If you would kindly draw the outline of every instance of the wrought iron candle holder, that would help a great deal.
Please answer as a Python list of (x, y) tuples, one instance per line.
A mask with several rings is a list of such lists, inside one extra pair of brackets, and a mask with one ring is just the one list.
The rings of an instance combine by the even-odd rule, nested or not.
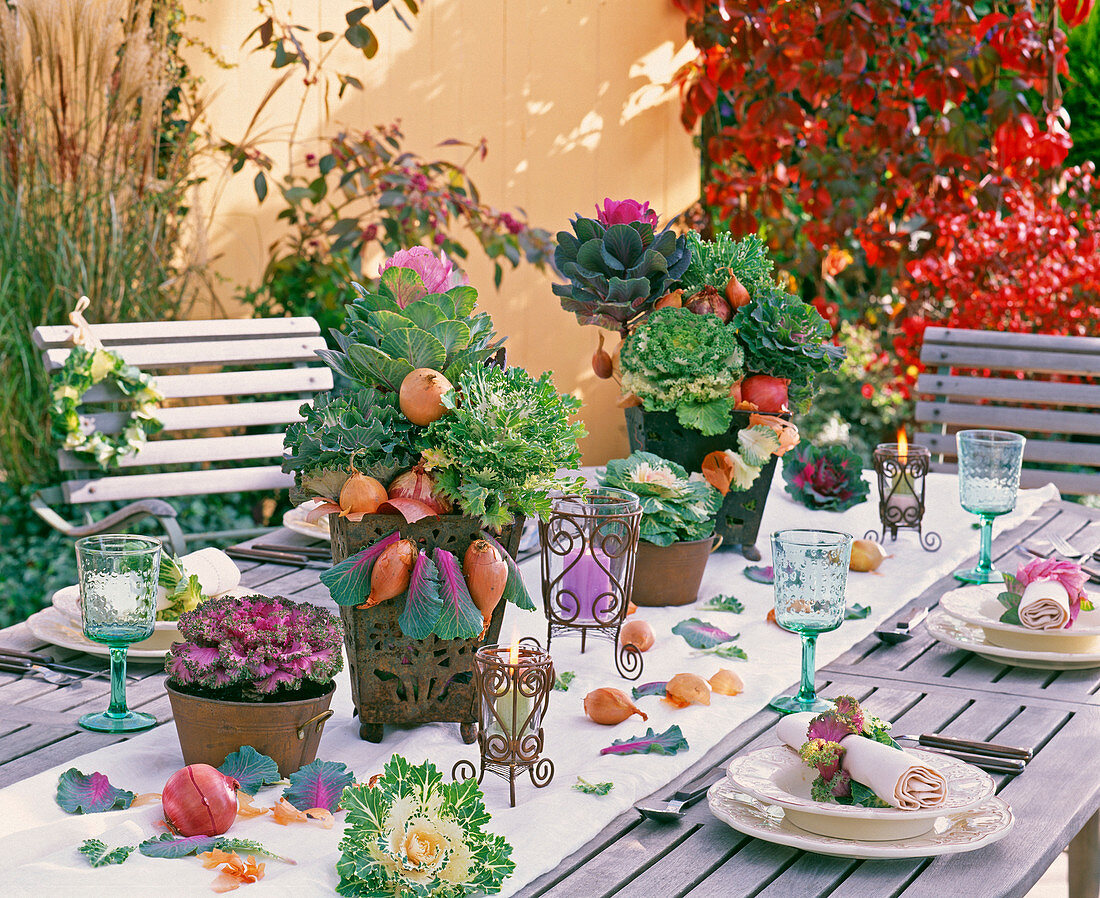
[(542, 591), (545, 614), (548, 622), (548, 651), (554, 634), (580, 633), (582, 654), (589, 634), (613, 641), (615, 667), (624, 678), (635, 680), (642, 674), (642, 654), (634, 645), (619, 645), (619, 632), (627, 614), (632, 591), (641, 514), (640, 501), (634, 493), (600, 486), (586, 493), (560, 496), (554, 499), (548, 520), (540, 522)]
[(879, 497), (879, 513), (882, 526), (881, 539), (874, 529), (864, 536), (884, 543), (888, 530), (892, 540), (896, 540), (899, 528), (917, 530), (920, 545), (927, 551), (937, 551), (943, 543), (940, 535), (932, 531), (924, 532), (922, 521), (925, 508), (925, 480), (930, 464), (929, 448), (895, 443), (884, 443), (877, 446), (872, 456), (877, 477)]
[(467, 759), (458, 760), (451, 771), (454, 780), (471, 778), (476, 772), (479, 785), (487, 770), (508, 780), (511, 806), (515, 807), (515, 782), (517, 773), (528, 772), (534, 787), (541, 788), (553, 779), (554, 765), (549, 759), (541, 756), (544, 744), (542, 724), (555, 678), (552, 660), (535, 639), (526, 637), (511, 646), (490, 645), (479, 648), (473, 659), (474, 684), (479, 704), (479, 727), (480, 771)]

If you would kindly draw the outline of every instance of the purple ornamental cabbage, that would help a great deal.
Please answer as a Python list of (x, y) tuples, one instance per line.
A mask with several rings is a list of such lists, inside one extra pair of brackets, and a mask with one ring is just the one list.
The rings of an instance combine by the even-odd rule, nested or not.
[(658, 221), (657, 211), (649, 209), (649, 202), (641, 203), (637, 200), (631, 199), (616, 201), (605, 197), (603, 209), (596, 205), (597, 221), (605, 227), (609, 227), (615, 224), (626, 224), (637, 221), (644, 222), (656, 228)]
[(166, 657), (165, 668), (174, 684), (209, 690), (238, 688), (246, 700), (261, 700), (257, 696), (269, 695), (279, 689), (294, 690), (308, 681), (327, 685), (342, 668), (343, 627), (340, 620), (323, 608), (307, 603), (299, 603), (280, 597), (253, 596), (212, 599), (181, 615), (178, 624), (180, 632), (186, 641), (172, 645)]
[(801, 759), (808, 765), (816, 768), (824, 781), (828, 782), (836, 775), (840, 768), (845, 751), (844, 747), (839, 744), (839, 740), (830, 741), (824, 738), (812, 738), (801, 746), (799, 753)]
[(443, 293), (452, 287), (468, 283), (466, 276), (462, 271), (454, 268), (453, 264), (442, 251), (437, 258), (432, 250), (419, 246), (406, 250), (399, 250), (379, 267), (379, 277), (387, 269), (393, 267), (408, 268), (414, 270), (420, 277), (429, 294)]

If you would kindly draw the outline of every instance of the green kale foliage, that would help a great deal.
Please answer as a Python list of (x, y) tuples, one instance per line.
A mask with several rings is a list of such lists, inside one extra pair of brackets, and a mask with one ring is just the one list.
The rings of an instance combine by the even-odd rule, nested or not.
[(303, 476), (327, 469), (347, 470), (351, 468), (388, 484), (398, 471), (409, 469), (417, 459), (410, 447), (413, 431), (417, 430), (396, 407), (393, 394), (384, 394), (373, 388), (360, 388), (344, 394), (320, 393), (312, 403), (303, 404), (300, 410), (304, 420), (288, 426), (283, 445), (291, 452), (284, 459), (283, 470), (295, 473), (300, 484)]
[(647, 411), (675, 411), (681, 424), (707, 435), (716, 435), (729, 429), (733, 408), (729, 390), (741, 379), (744, 355), (738, 343), (736, 330), (723, 324), (716, 315), (697, 315), (685, 309), (667, 307), (658, 310), (645, 320), (626, 341), (621, 352), (622, 386), (625, 392), (637, 394)]
[(569, 420), (582, 404), (572, 396), (557, 393), (548, 372), (536, 380), (519, 368), (504, 370), (494, 366), (467, 367), (444, 401), (450, 411), (425, 429), (417, 441), (425, 466), (436, 478), (440, 492), (460, 504), (466, 514), (480, 519), (484, 525), (492, 529), (512, 522), (515, 513), (546, 518), (550, 511), (550, 490), (569, 489), (577, 484), (556, 479), (557, 469), (576, 467), (581, 459), (576, 441), (585, 435), (584, 425)]
[(815, 376), (829, 370), (837, 370), (845, 351), (831, 342), (831, 329), (815, 308), (778, 287), (772, 287), (766, 294), (753, 300), (736, 312), (730, 324), (744, 349), (745, 367), (749, 374), (764, 374), (789, 380), (788, 394), (793, 408), (804, 411), (808, 406), (813, 393)]
[(679, 283), (688, 297), (705, 286), (711, 286), (724, 291), (731, 274), (735, 275), (748, 292), (751, 299), (767, 295), (774, 286), (773, 264), (761, 239), (755, 234), (746, 235), (739, 241), (735, 241), (728, 232), (718, 233), (714, 241), (705, 241), (695, 231), (686, 234), (691, 260)]
[(631, 454), (628, 458), (609, 461), (605, 470), (600, 476), (600, 485), (630, 491), (639, 497), (642, 513), (640, 538), (659, 546), (666, 546), (676, 542), (702, 539), (713, 533), (715, 516), (722, 503), (721, 493), (705, 481), (690, 481), (687, 471), (679, 465), (651, 453), (638, 451)]

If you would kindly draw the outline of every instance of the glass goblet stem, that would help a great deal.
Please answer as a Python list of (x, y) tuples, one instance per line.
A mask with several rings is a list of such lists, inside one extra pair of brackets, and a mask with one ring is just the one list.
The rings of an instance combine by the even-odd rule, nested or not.
[(980, 547), (978, 563), (976, 570), (992, 580), (995, 573), (992, 564), (992, 528), (995, 515), (979, 513), (980, 527)]
[(808, 707), (813, 705), (817, 700), (815, 688), (815, 654), (817, 634), (802, 633), (802, 660), (800, 684), (800, 688), (796, 698), (797, 702), (804, 704)]
[(127, 646), (118, 647), (110, 646), (110, 673), (111, 693), (109, 706), (105, 713), (108, 717), (123, 718), (129, 714), (126, 697), (126, 672)]

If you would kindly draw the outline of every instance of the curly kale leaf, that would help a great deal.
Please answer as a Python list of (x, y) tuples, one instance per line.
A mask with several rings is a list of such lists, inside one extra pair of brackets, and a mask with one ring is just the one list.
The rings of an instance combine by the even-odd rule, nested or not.
[(305, 420), (288, 425), (283, 445), (291, 452), (283, 461), (283, 470), (296, 474), (300, 485), (304, 476), (325, 469), (353, 469), (387, 483), (401, 470), (411, 467), (417, 459), (410, 446), (415, 428), (397, 408), (392, 395), (387, 396), (372, 388), (361, 388), (345, 394), (319, 393), (312, 404), (304, 404), (300, 410)]
[(691, 260), (679, 283), (688, 297), (705, 286), (711, 286), (724, 291), (732, 273), (746, 289), (752, 299), (766, 294), (774, 285), (773, 263), (762, 240), (755, 234), (747, 235), (736, 242), (727, 231), (718, 233), (713, 241), (703, 240), (695, 231), (686, 234)]
[(577, 441), (586, 434), (582, 424), (569, 420), (581, 405), (573, 396), (557, 393), (548, 372), (536, 380), (522, 370), (480, 366), (467, 369), (444, 399), (450, 410), (419, 436), (416, 445), (422, 451), (425, 468), (433, 472), (441, 493), (460, 504), (465, 513), (479, 519), (485, 527), (494, 528), (510, 523), (516, 514), (546, 518), (550, 511), (550, 491), (573, 486), (556, 478), (558, 469), (578, 466), (580, 457)]
[(724, 433), (729, 427), (733, 405), (730, 390), (742, 377), (743, 352), (738, 344), (735, 330), (725, 325), (715, 315), (697, 315), (685, 309), (666, 307), (653, 313), (625, 342), (621, 354), (623, 391), (636, 394), (648, 411), (675, 411), (681, 424), (707, 435)]
[(599, 479), (602, 486), (624, 489), (637, 495), (640, 499), (642, 514), (640, 537), (655, 545), (666, 546), (675, 542), (703, 539), (714, 531), (714, 519), (723, 501), (719, 491), (704, 481), (692, 481), (683, 467), (651, 453), (638, 451), (631, 454), (628, 458), (609, 461)]
[(845, 351), (831, 342), (831, 329), (815, 308), (778, 287), (772, 287), (769, 291), (738, 310), (730, 325), (736, 331), (745, 354), (745, 367), (751, 373), (759, 373), (789, 380), (789, 396), (793, 407), (805, 410), (813, 393), (814, 379), (819, 374), (838, 368)]

